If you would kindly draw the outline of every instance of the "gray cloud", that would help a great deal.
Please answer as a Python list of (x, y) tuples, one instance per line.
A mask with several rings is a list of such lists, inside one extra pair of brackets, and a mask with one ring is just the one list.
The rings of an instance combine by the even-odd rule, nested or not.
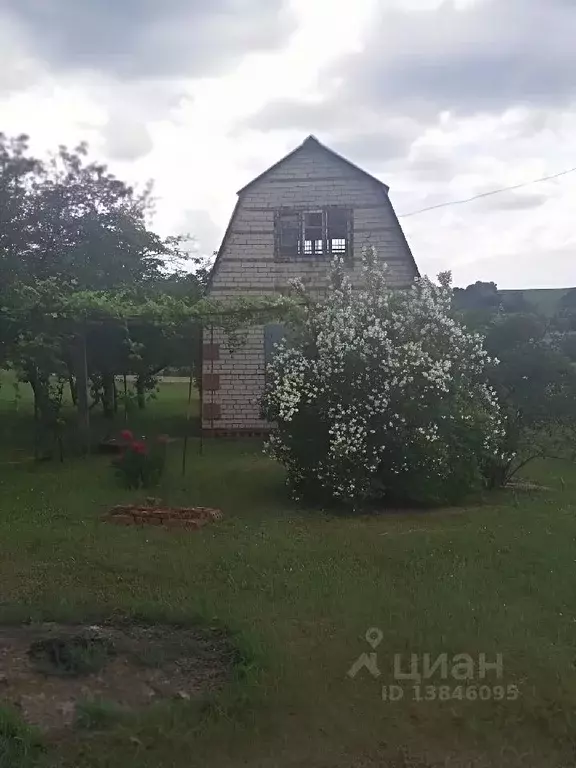
[(287, 9), (287, 0), (141, 0), (4, 0), (0, 5), (0, 47), (3, 65), (0, 69), (0, 94), (23, 90), (47, 78), (56, 77), (62, 83), (81, 87), (106, 111), (108, 120), (103, 129), (105, 151), (111, 159), (132, 160), (148, 153), (153, 147), (148, 125), (152, 122), (173, 117), (191, 78), (218, 75), (248, 52), (277, 47), (289, 36), (293, 28), (293, 21)]
[(477, 280), (496, 280), (500, 289), (563, 288), (573, 285), (574, 244), (568, 244), (563, 247), (531, 250), (522, 254), (521, 262), (517, 256), (491, 256), (477, 260), (470, 264), (458, 266), (454, 270), (454, 284), (465, 286)]
[(234, 132), (236, 135), (244, 129), (272, 130), (279, 129), (309, 132), (312, 125), (315, 132), (333, 129), (337, 118), (341, 119), (346, 117), (336, 99), (316, 102), (287, 99), (277, 99), (264, 106), (258, 113), (242, 122)]
[(216, 74), (237, 57), (251, 50), (273, 48), (283, 41), (292, 29), (284, 8), (284, 0), (189, 0), (49, 0), (3, 0), (4, 14), (23, 31), (34, 54), (56, 70), (71, 71), (91, 71), (123, 79), (170, 77)]
[[(372, 122), (386, 130), (387, 121), (401, 119), (430, 124), (444, 110), (459, 115), (496, 112), (522, 105), (539, 109), (538, 118), (528, 130), (536, 131), (546, 124), (545, 110), (552, 106), (563, 106), (576, 101), (576, 5), (573, 0), (478, 0), (465, 8), (457, 8), (453, 0), (445, 0), (439, 7), (422, 10), (400, 10), (381, 4), (362, 51), (342, 58), (324, 72), (324, 91), (330, 94), (321, 104), (285, 100), (269, 104), (250, 120), (249, 127), (267, 130), (311, 127), (316, 130), (334, 125), (337, 118), (348, 120), (354, 115), (357, 125), (364, 124), (363, 114), (372, 114)], [(363, 140), (361, 136), (353, 142), (360, 151)], [(332, 85), (335, 81), (340, 83), (335, 91)]]
[(330, 144), (335, 150), (359, 165), (369, 165), (372, 172), (379, 172), (385, 164), (397, 157), (404, 155), (411, 143), (419, 135), (420, 127), (409, 120), (385, 120), (379, 130), (361, 131), (354, 133), (350, 131), (343, 133), (336, 133)]
[(325, 102), (302, 102), (286, 99), (272, 102), (255, 115), (249, 117), (234, 128), (230, 135), (239, 136), (246, 130), (278, 130), (294, 135), (295, 142), (303, 134), (314, 134), (321, 140), (326, 140), (334, 150), (360, 165), (369, 164), (372, 172), (377, 173), (388, 161), (405, 154), (411, 144), (421, 132), (421, 124), (409, 117), (401, 116), (385, 116), (368, 106), (357, 105), (354, 109), (343, 108), (343, 101), (336, 98)]
[(539, 207), (548, 201), (549, 195), (544, 193), (528, 192), (517, 193), (515, 192), (506, 192), (486, 198), (482, 201), (484, 209), (496, 211), (510, 211), (527, 210)]
[(144, 80), (127, 83), (118, 83), (114, 81), (106, 80), (92, 85), (94, 98), (105, 107), (107, 114), (107, 121), (101, 132), (103, 138), (106, 155), (111, 159), (130, 161), (147, 154), (153, 149), (153, 143), (148, 124), (156, 120), (163, 119), (169, 114), (173, 120), (177, 120), (177, 108), (187, 95), (177, 81), (150, 81)]
[(470, 113), (497, 110), (518, 104), (553, 105), (570, 101), (576, 96), (576, 79), (573, 74), (576, 63), (576, 8), (571, 0), (481, 0), (466, 9), (458, 9), (448, 0), (436, 9), (414, 12), (382, 10), (362, 54), (351, 57), (341, 66), (347, 81), (344, 87), (348, 94), (361, 101), (398, 106), (410, 114), (436, 114), (442, 110)]
[(134, 116), (129, 108), (109, 113), (108, 121), (101, 131), (106, 155), (112, 160), (128, 161), (137, 159), (148, 154), (153, 148), (152, 138), (145, 121)]
[(401, 163), (404, 174), (409, 174), (414, 180), (423, 181), (428, 183), (433, 180), (437, 182), (446, 182), (453, 178), (458, 172), (457, 159), (453, 148), (445, 145), (440, 146), (424, 144), (412, 148), (409, 158)]
[(176, 229), (184, 235), (190, 235), (193, 239), (192, 249), (199, 255), (204, 256), (211, 257), (214, 251), (218, 249), (223, 234), (220, 227), (215, 223), (207, 210), (201, 209), (187, 209), (182, 215)]
[(14, 23), (7, 19), (3, 20), (0, 11), (0, 95), (8, 94), (23, 90), (32, 85), (41, 77), (42, 73), (37, 63), (25, 52), (20, 32)]

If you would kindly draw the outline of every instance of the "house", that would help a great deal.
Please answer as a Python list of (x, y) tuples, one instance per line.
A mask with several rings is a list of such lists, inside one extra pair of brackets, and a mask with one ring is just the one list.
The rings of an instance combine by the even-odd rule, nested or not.
[[(389, 265), (391, 282), (401, 287), (409, 285), (419, 272), (388, 196), (388, 186), (309, 136), (302, 144), (239, 191), (237, 202), (210, 276), (209, 291), (213, 298), (223, 301), (240, 296), (266, 296), (286, 291), (292, 278), (299, 277), (312, 288), (322, 291), (327, 281), (327, 265), (333, 254), (340, 254), (349, 266), (353, 281), (358, 272), (363, 246), (375, 245), (379, 257)], [(266, 362), (278, 337), (278, 325), (262, 326), (249, 328), (245, 344), (230, 353), (222, 330), (206, 328), (203, 337), (202, 426), (205, 435), (264, 434), (271, 426), (260, 418), (259, 399), (264, 388)]]

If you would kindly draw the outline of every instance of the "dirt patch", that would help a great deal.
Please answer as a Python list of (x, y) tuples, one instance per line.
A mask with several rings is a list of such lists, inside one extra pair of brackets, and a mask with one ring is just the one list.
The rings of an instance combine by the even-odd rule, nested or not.
[(172, 507), (149, 505), (117, 505), (104, 515), (104, 521), (121, 525), (151, 525), (192, 530), (198, 529), (208, 523), (221, 519), (223, 516), (221, 510), (205, 507)]
[(104, 700), (128, 712), (138, 711), (159, 700), (171, 698), (193, 699), (219, 689), (231, 676), (238, 654), (229, 637), (221, 631), (197, 628), (185, 629), (162, 626), (71, 626), (44, 624), (31, 626), (0, 628), (0, 702), (16, 706), (26, 721), (44, 730), (59, 729), (70, 725), (75, 721), (77, 705), (82, 702)]
[(51, 637), (35, 640), (28, 649), (28, 656), (36, 670), (47, 675), (68, 676), (76, 677), (81, 675), (100, 671), (112, 657), (116, 656), (116, 650), (114, 645), (110, 640), (96, 636), (88, 636), (84, 633), (78, 635)]

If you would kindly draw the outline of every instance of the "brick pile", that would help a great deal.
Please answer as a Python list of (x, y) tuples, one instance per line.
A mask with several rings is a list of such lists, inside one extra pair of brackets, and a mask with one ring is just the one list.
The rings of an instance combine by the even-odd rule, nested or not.
[(222, 518), (222, 512), (217, 509), (206, 507), (181, 507), (147, 506), (131, 504), (132, 505), (117, 505), (104, 515), (103, 520), (107, 522), (119, 525), (147, 525), (162, 526), (169, 529), (177, 528), (181, 529), (196, 530), (206, 524)]

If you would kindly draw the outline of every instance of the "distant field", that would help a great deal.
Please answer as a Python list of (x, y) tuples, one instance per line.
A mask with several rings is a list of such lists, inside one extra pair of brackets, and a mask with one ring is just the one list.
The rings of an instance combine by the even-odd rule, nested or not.
[(563, 296), (567, 294), (570, 288), (564, 289), (539, 289), (517, 290), (502, 290), (501, 293), (507, 295), (523, 295), (525, 299), (529, 302), (542, 314), (548, 316), (553, 316), (558, 309)]

